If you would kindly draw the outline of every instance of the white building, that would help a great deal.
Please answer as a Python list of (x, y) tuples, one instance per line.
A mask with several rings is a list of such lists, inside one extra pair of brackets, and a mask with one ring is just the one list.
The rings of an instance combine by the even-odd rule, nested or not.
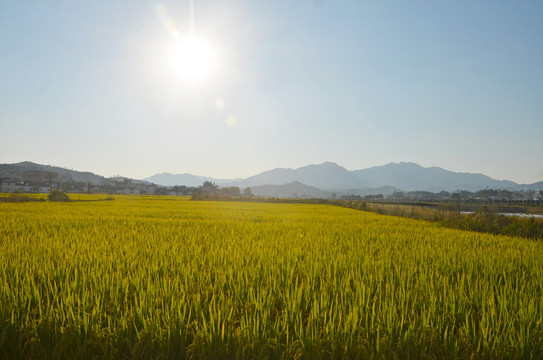
[(0, 193), (11, 193), (19, 191), (26, 193), (51, 193), (51, 186), (33, 186), (19, 183), (9, 182), (0, 182)]
[(18, 191), (29, 193), (34, 191), (32, 186), (24, 185), (19, 184), (10, 182), (2, 182), (0, 185), (0, 192), (5, 193), (10, 193)]

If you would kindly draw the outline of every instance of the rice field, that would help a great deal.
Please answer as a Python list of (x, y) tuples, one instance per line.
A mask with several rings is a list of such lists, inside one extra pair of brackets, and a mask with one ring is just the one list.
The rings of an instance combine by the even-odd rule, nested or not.
[[(117, 196), (115, 201), (0, 203), (0, 359), (344, 359), (407, 359), (432, 358), (465, 359), (543, 359), (543, 242), (449, 229), (430, 222), (388, 216), (326, 205), (191, 201), (178, 197)], [(83, 200), (94, 200), (94, 196), (82, 195)]]

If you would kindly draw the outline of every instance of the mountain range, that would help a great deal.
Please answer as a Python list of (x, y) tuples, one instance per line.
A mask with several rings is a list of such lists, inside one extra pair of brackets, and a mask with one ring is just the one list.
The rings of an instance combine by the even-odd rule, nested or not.
[[(147, 182), (165, 186), (183, 185), (191, 187), (198, 187), (205, 181), (211, 181), (222, 187), (237, 186), (241, 188), (250, 187), (257, 196), (277, 196), (330, 197), (334, 194), (370, 195), (377, 194), (389, 194), (395, 191), (424, 191), (437, 192), (444, 191), (453, 192), (459, 190), (477, 191), (484, 189), (505, 189), (514, 191), (525, 190), (543, 190), (543, 181), (531, 184), (520, 184), (506, 180), (496, 180), (482, 174), (454, 172), (437, 167), (423, 167), (412, 162), (391, 163), (359, 170), (350, 171), (332, 161), (316, 165), (309, 165), (295, 169), (277, 168), (243, 179), (221, 179), (184, 173), (180, 174), (161, 173), (138, 181)], [(88, 172), (84, 172), (48, 165), (42, 165), (27, 161), (14, 164), (0, 164), (0, 178), (10, 173), (39, 170), (57, 172), (64, 181), (70, 180), (94, 184), (100, 184), (117, 178), (108, 178)]]
[(228, 186), (251, 187), (255, 193), (260, 195), (260, 190), (267, 194), (291, 194), (338, 193), (366, 195), (379, 193), (386, 194), (396, 191), (426, 191), (435, 192), (446, 191), (451, 192), (459, 190), (477, 191), (482, 189), (535, 190), (543, 189), (543, 181), (532, 184), (518, 184), (512, 181), (504, 180), (496, 180), (482, 174), (465, 173), (455, 172), (436, 167), (423, 167), (412, 162), (391, 163), (359, 170), (350, 171), (333, 162), (326, 162), (318, 165), (309, 165), (295, 169), (277, 168), (243, 179), (228, 180), (197, 176), (186, 174), (175, 175), (166, 173), (152, 176), (143, 180), (163, 185), (177, 185), (198, 186), (204, 181), (212, 181), (221, 186)]

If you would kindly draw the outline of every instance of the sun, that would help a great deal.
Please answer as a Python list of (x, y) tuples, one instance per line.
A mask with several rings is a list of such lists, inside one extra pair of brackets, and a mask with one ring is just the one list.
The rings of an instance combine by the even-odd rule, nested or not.
[(215, 55), (210, 45), (202, 39), (191, 36), (190, 37), (177, 39), (175, 49), (174, 47), (173, 62), (174, 71), (184, 78), (198, 80), (207, 78), (211, 75), (215, 61)]

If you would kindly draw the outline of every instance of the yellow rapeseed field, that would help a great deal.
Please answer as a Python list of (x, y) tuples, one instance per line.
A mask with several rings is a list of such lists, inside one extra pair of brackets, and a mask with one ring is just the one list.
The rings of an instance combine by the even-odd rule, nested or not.
[(119, 196), (113, 201), (92, 201), (96, 196), (81, 195), (79, 201), (67, 203), (33, 202), (0, 204), (0, 359), (121, 359), (244, 358), (259, 359), (304, 358), (308, 359), (375, 358), (543, 358), (543, 243), (523, 239), (446, 229), (429, 222), (386, 216), (326, 205), (248, 203), (244, 202), (199, 202), (175, 197)]

